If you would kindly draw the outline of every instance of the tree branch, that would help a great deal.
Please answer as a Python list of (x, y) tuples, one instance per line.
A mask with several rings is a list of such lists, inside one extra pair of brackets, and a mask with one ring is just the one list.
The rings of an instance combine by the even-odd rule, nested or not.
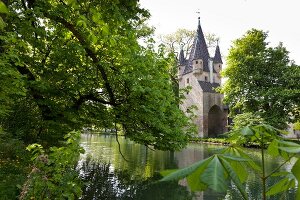
[(77, 99), (72, 107), (76, 109), (80, 109), (78, 108), (85, 102), (90, 100), (91, 101), (92, 101), (104, 104), (112, 105), (112, 103), (103, 99), (99, 98), (92, 94), (86, 94), (88, 95), (83, 95), (78, 98), (80, 99)]
[(99, 70), (102, 78), (104, 82), (105, 87), (108, 93), (111, 104), (111, 105), (115, 106), (117, 105), (114, 93), (113, 94), (113, 90), (110, 84), (105, 70), (103, 66), (101, 65), (99, 60), (96, 54), (89, 46), (82, 35), (75, 27), (75, 26), (64, 19), (60, 17), (51, 15), (47, 12), (43, 12), (44, 16), (50, 19), (60, 23), (65, 26), (65, 28), (69, 30), (78, 40), (80, 43), (84, 48), (87, 54), (92, 60), (93, 62)]

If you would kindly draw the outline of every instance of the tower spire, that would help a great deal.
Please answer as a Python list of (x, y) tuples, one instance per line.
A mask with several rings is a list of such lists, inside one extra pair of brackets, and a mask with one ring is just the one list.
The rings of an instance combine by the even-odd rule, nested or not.
[(179, 65), (182, 65), (180, 66), (185, 65), (186, 61), (184, 55), (183, 46), (181, 43), (180, 47), (179, 60)]
[(205, 71), (209, 71), (208, 64), (209, 55), (208, 50), (204, 36), (201, 26), (200, 19), (200, 17), (198, 17), (198, 25), (195, 39), (194, 40), (190, 55), (189, 60), (190, 65), (191, 65), (193, 60), (202, 59), (203, 63), (203, 70)]
[(219, 44), (219, 40), (217, 40), (217, 45), (215, 50), (215, 54), (213, 59), (213, 63), (219, 63), (223, 64), (220, 51)]

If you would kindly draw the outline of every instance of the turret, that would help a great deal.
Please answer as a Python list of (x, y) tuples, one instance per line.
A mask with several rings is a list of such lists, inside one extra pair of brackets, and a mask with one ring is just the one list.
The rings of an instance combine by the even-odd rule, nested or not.
[(222, 69), (222, 64), (223, 64), (221, 56), (220, 49), (217, 41), (216, 51), (215, 49), (215, 55), (213, 59), (213, 66), (216, 73), (215, 82), (219, 83), (220, 85), (221, 81), (221, 76), (220, 72)]
[(222, 64), (223, 64), (221, 56), (220, 49), (218, 43), (217, 44), (215, 52), (215, 55), (213, 59), (214, 69), (218, 74), (219, 74), (222, 69)]
[(191, 50), (190, 59), (194, 74), (202, 74), (203, 72), (204, 71), (209, 72), (208, 65), (209, 54), (208, 51), (204, 36), (200, 23), (200, 16), (198, 19), (198, 24), (197, 33), (193, 43), (192, 49)]
[(181, 48), (179, 55), (178, 62), (179, 60), (178, 73), (178, 79), (181, 80), (184, 69), (186, 64), (186, 60), (184, 56), (184, 53), (182, 45)]

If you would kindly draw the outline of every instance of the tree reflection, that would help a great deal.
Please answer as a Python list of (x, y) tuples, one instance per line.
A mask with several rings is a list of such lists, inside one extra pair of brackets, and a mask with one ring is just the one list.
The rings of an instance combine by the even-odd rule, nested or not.
[(88, 157), (82, 164), (80, 170), (81, 174), (81, 178), (84, 183), (83, 195), (81, 199), (86, 200), (98, 199), (105, 200), (126, 200), (133, 199), (137, 200), (141, 199), (146, 200), (164, 200), (168, 199), (173, 200), (189, 200), (193, 199), (193, 195), (188, 191), (186, 187), (178, 185), (178, 182), (155, 182), (161, 178), (158, 174), (147, 180), (140, 179), (138, 180), (131, 180), (131, 174), (127, 171), (114, 170), (111, 164), (103, 163), (98, 162), (93, 160)]

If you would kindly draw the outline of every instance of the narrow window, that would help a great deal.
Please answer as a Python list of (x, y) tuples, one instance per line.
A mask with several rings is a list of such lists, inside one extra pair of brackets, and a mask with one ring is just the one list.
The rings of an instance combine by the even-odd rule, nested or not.
[(186, 81), (187, 83), (188, 85), (189, 83), (189, 79), (188, 77)]
[(208, 78), (209, 77), (205, 76), (205, 80), (207, 83)]
[(196, 64), (198, 64), (198, 61), (195, 61)]

